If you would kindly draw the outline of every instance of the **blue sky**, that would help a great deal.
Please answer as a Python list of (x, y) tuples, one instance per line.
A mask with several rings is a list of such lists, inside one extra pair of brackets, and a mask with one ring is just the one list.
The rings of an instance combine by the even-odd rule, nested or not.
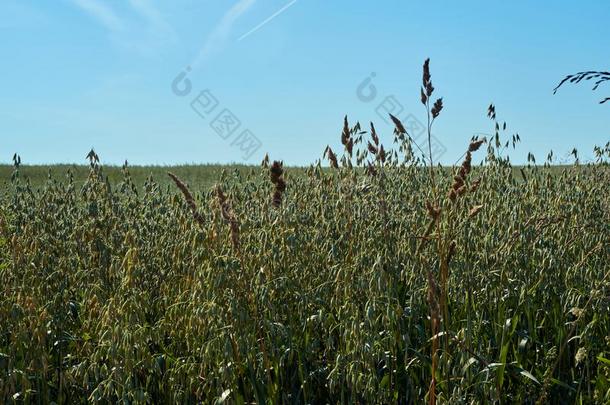
[[(161, 164), (217, 162), (258, 163), (266, 153), (291, 165), (308, 164), (320, 157), (327, 143), (339, 150), (343, 115), (365, 123), (375, 121), (385, 143), (391, 143), (391, 128), (377, 114), (380, 105), (387, 106), (388, 96), (403, 106), (400, 116), (425, 117), (419, 98), (422, 62), (430, 56), (436, 95), (444, 97), (445, 108), (433, 132), (447, 150), (441, 160), (449, 164), (461, 155), (472, 134), (493, 132), (485, 111), (491, 101), (496, 105), (499, 119), (508, 121), (509, 133), (518, 132), (524, 142), (511, 154), (513, 161), (522, 162), (531, 151), (541, 160), (551, 148), (559, 158), (576, 146), (584, 157), (591, 156), (592, 147), (610, 141), (610, 105), (599, 105), (597, 101), (610, 94), (610, 87), (591, 92), (590, 85), (568, 86), (554, 96), (551, 90), (564, 75), (587, 69), (610, 70), (610, 54), (608, 50), (610, 1), (514, 1), (510, 2), (466, 1), (462, 2), (309, 0), (38, 0), (1, 0), (0, 13), (0, 162), (8, 162), (17, 151), (25, 163), (83, 162), (87, 151), (94, 146), (104, 163)], [(190, 93), (177, 96), (171, 82), (189, 66)], [(218, 127), (229, 110), (240, 126)], [(176, 89), (185, 90), (186, 82), (180, 81)], [(359, 86), (373, 74), (372, 81)]]

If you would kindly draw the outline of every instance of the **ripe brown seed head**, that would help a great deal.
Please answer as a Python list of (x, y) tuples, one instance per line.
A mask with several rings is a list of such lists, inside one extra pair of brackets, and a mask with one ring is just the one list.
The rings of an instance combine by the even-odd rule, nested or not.
[[(347, 116), (345, 116), (344, 121), (344, 125), (341, 137), (341, 141), (349, 155), (351, 156), (353, 153), (354, 139), (353, 141), (352, 133), (350, 130), (348, 121)], [(357, 124), (356, 128), (359, 128), (359, 124)]]
[(200, 226), (204, 225), (205, 221), (202, 215), (198, 212), (197, 207), (195, 200), (185, 183), (180, 180), (177, 176), (170, 172), (167, 172), (168, 176), (172, 179), (178, 188), (182, 193), (186, 202), (190, 209), (194, 219)]
[(371, 121), (371, 136), (375, 145), (379, 145), (379, 141), (380, 142), (373, 123)]
[(407, 132), (402, 123), (400, 120), (391, 114), (390, 113), (390, 117), (393, 122), (395, 126), (395, 133), (400, 134), (407, 134)]
[(328, 157), (329, 160), (332, 168), (339, 168), (337, 157), (336, 155), (328, 145), (326, 149), (324, 155)]
[(464, 183), (464, 178), (458, 175), (457, 174), (454, 178), (454, 182), (452, 186), (452, 189), (455, 190), (459, 189)]
[(274, 161), (270, 170), (271, 179), (272, 183), (276, 184), (279, 179), (283, 174), (283, 170), (281, 162), (277, 161)]
[(269, 164), (269, 158), (268, 154), (265, 154), (265, 156), (261, 163), (261, 165), (263, 168), (267, 168)]
[(277, 208), (281, 205), (284, 193), (286, 189), (286, 183), (283, 177), (284, 172), (282, 163), (278, 161), (274, 161), (270, 171), (271, 182), (275, 185), (274, 192), (272, 198), (272, 202), (273, 206)]
[(430, 204), (430, 201), (426, 201), (426, 208), (430, 217), (436, 220), (440, 215), (441, 210), (440, 207), (436, 206), (433, 206), (431, 202)]
[(350, 133), (348, 120), (347, 116), (345, 116), (344, 121), (344, 125), (342, 133), (341, 140), (342, 143), (345, 147), (348, 143), (350, 138)]
[(369, 163), (368, 164), (366, 167), (366, 170), (368, 174), (374, 177), (377, 176), (378, 172), (376, 168), (373, 164)]
[(465, 179), (468, 174), (469, 174), (471, 170), (471, 166), (472, 156), (470, 151), (468, 151), (464, 160), (462, 164), (462, 169), (460, 172), (461, 177)]
[(432, 94), (433, 94), (434, 88), (431, 82), (429, 82), (426, 86), (426, 92), (429, 98)]
[(423, 76), (422, 81), (423, 87), (425, 90), (426, 98), (426, 102), (428, 102), (431, 95), (433, 94), (434, 88), (431, 81), (430, 67), (429, 66), (430, 60), (429, 58), (425, 60), (423, 68)]
[(433, 118), (437, 118), (440, 114), (443, 108), (443, 103), (442, 98), (440, 98), (434, 103), (431, 113), (433, 117)]
[(470, 143), (468, 151), (470, 152), (474, 152), (478, 150), (482, 144), (486, 142), (485, 138), (480, 140), (474, 141)]
[(472, 192), (476, 192), (481, 183), (481, 179), (480, 178), (476, 180), (472, 183), (470, 190)]
[(386, 153), (384, 148), (382, 144), (379, 149), (378, 158), (381, 163), (385, 163), (386, 159)]
[(368, 145), (368, 150), (371, 154), (376, 155), (378, 151), (376, 147), (369, 142)]

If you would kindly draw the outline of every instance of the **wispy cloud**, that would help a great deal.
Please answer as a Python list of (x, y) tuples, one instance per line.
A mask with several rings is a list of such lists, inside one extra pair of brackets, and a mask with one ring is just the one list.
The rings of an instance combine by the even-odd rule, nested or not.
[(115, 14), (113, 10), (104, 3), (98, 0), (71, 0), (71, 2), (97, 20), (101, 24), (109, 30), (115, 32), (122, 31), (124, 28), (124, 22)]
[(73, 4), (88, 14), (109, 32), (111, 40), (120, 47), (147, 56), (155, 56), (169, 43), (177, 42), (178, 36), (172, 27), (166, 20), (163, 15), (155, 6), (151, 0), (129, 0), (122, 4), (127, 4), (128, 8), (122, 7), (120, 15), (103, 0), (68, 0)]
[(243, 14), (249, 10), (256, 0), (239, 0), (222, 18), (205, 40), (204, 44), (195, 60), (192, 64), (193, 67), (201, 66), (211, 55), (221, 49), (226, 43), (229, 38), (235, 23)]
[(152, 29), (158, 34), (175, 38), (176, 36), (175, 32), (170, 24), (169, 25), (160, 11), (148, 0), (129, 0), (129, 3), (134, 10), (144, 19), (145, 19)]

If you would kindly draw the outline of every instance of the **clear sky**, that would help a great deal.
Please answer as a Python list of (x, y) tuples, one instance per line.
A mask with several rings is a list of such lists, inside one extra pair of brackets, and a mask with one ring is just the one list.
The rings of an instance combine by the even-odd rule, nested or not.
[[(282, 159), (289, 165), (309, 164), (320, 158), (327, 143), (339, 151), (343, 115), (365, 123), (375, 121), (385, 143), (391, 143), (391, 129), (377, 113), (394, 107), (399, 116), (423, 119), (424, 111), (419, 99), (422, 62), (429, 56), (436, 95), (444, 97), (445, 107), (433, 133), (447, 150), (441, 160), (450, 164), (463, 152), (472, 134), (493, 132), (485, 111), (491, 101), (496, 105), (499, 119), (507, 121), (510, 132), (518, 132), (524, 142), (512, 154), (513, 161), (522, 162), (530, 151), (541, 161), (551, 148), (560, 158), (576, 146), (584, 157), (591, 156), (592, 147), (610, 141), (610, 104), (598, 105), (599, 100), (610, 95), (610, 86), (592, 93), (590, 84), (565, 87), (554, 96), (551, 89), (567, 74), (589, 69), (610, 70), (610, 1), (493, 1), (217, 0), (0, 0), (0, 162), (8, 162), (16, 151), (25, 163), (85, 162), (85, 154), (94, 146), (104, 163), (158, 164), (231, 162), (258, 163), (267, 151), (273, 159)], [(175, 79), (190, 66), (184, 80)]]

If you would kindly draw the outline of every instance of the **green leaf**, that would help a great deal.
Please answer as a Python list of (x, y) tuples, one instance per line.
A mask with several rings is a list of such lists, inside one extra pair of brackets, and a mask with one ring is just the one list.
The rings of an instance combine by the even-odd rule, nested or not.
[(524, 369), (520, 368), (518, 368), (520, 374), (525, 377), (533, 381), (537, 384), (540, 385), (540, 383), (531, 373)]
[(575, 389), (566, 383), (563, 382), (554, 378), (550, 378), (552, 383), (560, 386), (574, 392), (577, 392), (576, 389)]
[(389, 379), (389, 374), (386, 374), (381, 381), (380, 386), (380, 388), (387, 388), (389, 384), (390, 378)]
[(462, 370), (462, 373), (465, 374), (468, 369), (473, 364), (479, 361), (476, 358), (472, 357), (466, 362)]
[(598, 354), (597, 359), (606, 366), (610, 366), (610, 360), (603, 357), (604, 356), (599, 355)]

